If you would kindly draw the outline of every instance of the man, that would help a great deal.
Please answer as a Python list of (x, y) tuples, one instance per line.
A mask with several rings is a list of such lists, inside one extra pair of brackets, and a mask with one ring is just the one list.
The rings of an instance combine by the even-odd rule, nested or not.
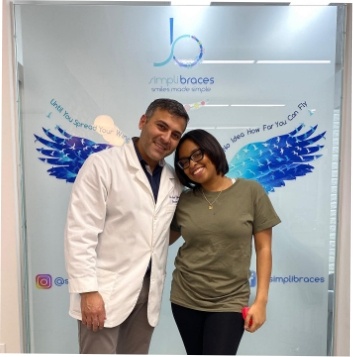
[(157, 99), (151, 103), (139, 121), (140, 137), (132, 140), (121, 147), (116, 147), (91, 155), (86, 161), (79, 172), (72, 189), (65, 232), (65, 249), (66, 267), (69, 278), (70, 306), (69, 314), (78, 320), (80, 353), (97, 354), (147, 354), (153, 330), (158, 321), (164, 280), (169, 238), (169, 227), (182, 187), (174, 175), (174, 171), (163, 159), (174, 151), (186, 127), (189, 117), (182, 104), (172, 99)]

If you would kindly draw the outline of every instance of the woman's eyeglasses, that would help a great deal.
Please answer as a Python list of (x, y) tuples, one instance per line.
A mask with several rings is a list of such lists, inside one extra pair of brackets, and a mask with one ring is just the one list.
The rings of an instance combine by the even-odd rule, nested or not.
[(190, 165), (190, 160), (195, 161), (193, 162), (198, 162), (202, 160), (204, 156), (204, 152), (202, 149), (198, 149), (198, 150), (188, 157), (185, 158), (181, 158), (177, 163), (179, 167), (183, 170), (187, 169)]

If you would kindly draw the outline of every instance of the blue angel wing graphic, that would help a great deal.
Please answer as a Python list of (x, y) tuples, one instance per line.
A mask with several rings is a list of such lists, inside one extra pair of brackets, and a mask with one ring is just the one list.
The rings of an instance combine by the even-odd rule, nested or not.
[(51, 133), (48, 129), (42, 128), (47, 138), (46, 139), (34, 134), (36, 141), (38, 141), (46, 147), (36, 149), (41, 153), (42, 157), (39, 157), (40, 160), (53, 166), (46, 171), (52, 176), (54, 176), (58, 179), (64, 179), (68, 182), (74, 182), (79, 170), (89, 155), (96, 152), (112, 147), (112, 145), (106, 144), (99, 144), (85, 138), (71, 135), (59, 127), (56, 128), (62, 136), (60, 137)]
[(298, 176), (303, 176), (311, 172), (315, 168), (309, 163), (323, 156), (317, 153), (325, 146), (316, 144), (320, 139), (325, 138), (326, 131), (314, 136), (318, 124), (300, 135), (300, 131), (304, 128), (304, 123), (291, 132), (284, 135), (274, 137), (266, 141), (251, 143), (241, 148), (232, 159), (229, 163), (230, 170), (227, 176), (253, 179), (259, 182), (264, 188), (266, 192), (274, 192), (275, 188), (285, 186), (285, 180), (295, 180)]

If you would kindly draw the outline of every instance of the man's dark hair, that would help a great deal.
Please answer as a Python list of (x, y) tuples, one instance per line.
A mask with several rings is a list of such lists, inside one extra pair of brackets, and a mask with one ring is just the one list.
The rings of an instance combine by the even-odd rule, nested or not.
[(212, 135), (206, 131), (201, 129), (196, 129), (188, 132), (182, 137), (177, 146), (175, 153), (174, 160), (174, 164), (176, 175), (182, 184), (187, 187), (191, 188), (195, 190), (201, 186), (199, 183), (196, 183), (188, 178), (183, 169), (181, 169), (177, 163), (180, 159), (179, 152), (181, 146), (186, 140), (190, 140), (196, 144), (204, 153), (210, 160), (215, 166), (217, 174), (221, 174), (223, 177), (229, 170), (229, 166), (223, 149), (217, 139)]
[(175, 100), (166, 98), (161, 98), (153, 101), (148, 107), (145, 113), (147, 119), (150, 119), (153, 115), (156, 110), (159, 109), (168, 111), (171, 115), (181, 117), (185, 119), (187, 124), (189, 120), (189, 116), (186, 111), (183, 105), (179, 102)]

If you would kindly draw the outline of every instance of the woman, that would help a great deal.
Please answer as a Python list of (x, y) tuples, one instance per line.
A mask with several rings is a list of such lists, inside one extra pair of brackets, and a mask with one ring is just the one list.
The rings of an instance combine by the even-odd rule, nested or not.
[[(227, 355), (236, 354), (244, 329), (252, 333), (262, 326), (266, 318), (266, 309), (271, 271), (271, 245), (272, 227), (278, 224), (280, 220), (273, 208), (267, 195), (259, 183), (250, 180), (229, 178), (225, 176), (229, 169), (225, 154), (219, 142), (210, 134), (203, 130), (194, 130), (185, 134), (177, 146), (175, 156), (175, 166), (176, 174), (182, 184), (190, 188), (181, 194), (171, 227), (171, 244), (182, 235), (185, 241), (179, 250), (175, 262), (171, 292), (172, 311), (187, 353), (193, 355)], [(256, 256), (257, 286), (256, 296), (244, 322), (241, 311), (248, 304), (250, 292), (249, 281), (249, 271), (252, 248), (252, 237), (254, 237)]]

